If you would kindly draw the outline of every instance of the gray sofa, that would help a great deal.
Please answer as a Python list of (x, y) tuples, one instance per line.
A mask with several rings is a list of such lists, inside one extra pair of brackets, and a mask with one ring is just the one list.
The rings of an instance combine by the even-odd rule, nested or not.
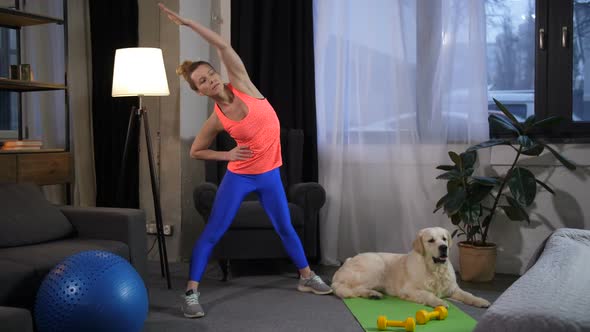
[(541, 332), (568, 331), (575, 332), (590, 331), (590, 315), (588, 315), (590, 303), (590, 230), (562, 228), (554, 231), (538, 249), (529, 266), (528, 270), (498, 298), (482, 317), (475, 328), (474, 332), (489, 332), (530, 331)]
[(44, 277), (55, 265), (69, 256), (85, 250), (105, 250), (127, 258), (145, 281), (147, 264), (145, 221), (145, 216), (142, 210), (111, 208), (79, 208), (68, 206), (56, 206), (47, 201), (37, 185), (22, 184), (0, 184), (0, 261), (0, 321), (2, 325), (2, 331), (33, 331), (33, 320), (32, 311), (36, 293)]

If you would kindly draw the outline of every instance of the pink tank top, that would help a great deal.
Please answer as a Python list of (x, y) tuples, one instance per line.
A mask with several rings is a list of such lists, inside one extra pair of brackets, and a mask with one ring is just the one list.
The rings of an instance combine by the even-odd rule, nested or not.
[(225, 116), (225, 115), (216, 103), (214, 109), (226, 132), (240, 145), (248, 146), (253, 154), (251, 158), (245, 160), (231, 161), (228, 164), (228, 169), (232, 172), (239, 174), (261, 174), (281, 166), (282, 164), (280, 138), (280, 124), (275, 111), (266, 98), (260, 99), (250, 96), (234, 88), (231, 84), (227, 84), (236, 97), (243, 101), (248, 108), (248, 113), (241, 121), (234, 121)]

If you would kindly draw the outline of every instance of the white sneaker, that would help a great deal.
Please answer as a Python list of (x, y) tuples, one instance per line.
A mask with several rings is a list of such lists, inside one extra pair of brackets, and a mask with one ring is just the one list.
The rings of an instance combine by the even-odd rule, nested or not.
[(183, 296), (185, 302), (182, 306), (182, 310), (185, 317), (190, 318), (196, 318), (203, 317), (205, 314), (203, 309), (199, 301), (200, 292), (195, 292), (190, 288)]
[(333, 291), (330, 286), (329, 286), (318, 276), (312, 271), (311, 277), (307, 278), (301, 277), (299, 281), (297, 289), (302, 292), (311, 292), (318, 295), (324, 295), (331, 294)]

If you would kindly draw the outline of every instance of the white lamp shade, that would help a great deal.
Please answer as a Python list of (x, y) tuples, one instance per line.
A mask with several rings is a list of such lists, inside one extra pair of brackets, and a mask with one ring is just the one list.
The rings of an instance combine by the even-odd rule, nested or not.
[(166, 74), (163, 61), (162, 51), (158, 48), (147, 48), (139, 47), (137, 48), (127, 48), (117, 49), (115, 55), (112, 90), (112, 97), (139, 96), (165, 96), (169, 95), (169, 91)]

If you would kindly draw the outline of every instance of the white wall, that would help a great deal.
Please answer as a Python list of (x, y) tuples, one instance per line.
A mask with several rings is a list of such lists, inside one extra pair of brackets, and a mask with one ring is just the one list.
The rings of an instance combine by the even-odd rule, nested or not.
[[(204, 221), (195, 210), (192, 198), (192, 192), (195, 186), (204, 181), (204, 162), (190, 159), (189, 155), (190, 147), (196, 135), (209, 114), (210, 105), (206, 97), (200, 96), (193, 91), (183, 78), (179, 77), (180, 83), (180, 134), (181, 140), (182, 198), (182, 234), (180, 254), (179, 259), (186, 261), (190, 259), (192, 247), (204, 225)], [(196, 61), (201, 60), (210, 61), (210, 45), (189, 28), (183, 27), (180, 31), (180, 55), (178, 61), (179, 65), (185, 60)], [(211, 26), (211, 9), (212, 5), (210, 0), (179, 0), (179, 14), (184, 17), (192, 19), (206, 26)]]
[[(145, 46), (162, 45), (171, 93), (171, 97), (155, 98), (146, 101), (157, 104), (147, 106), (151, 109), (150, 118), (158, 162), (161, 166), (160, 179), (165, 223), (171, 223), (177, 228), (173, 238), (167, 238), (169, 246), (169, 260), (189, 260), (193, 243), (203, 229), (203, 221), (193, 207), (192, 192), (195, 185), (204, 181), (204, 162), (189, 159), (188, 152), (193, 139), (212, 109), (212, 104), (204, 97), (197, 96), (174, 72), (176, 66), (184, 60), (209, 60), (226, 77), (224, 68), (220, 68), (216, 53), (198, 36), (187, 28), (178, 29), (157, 11), (156, 0), (141, 0), (140, 4), (140, 45)], [(531, 226), (499, 218), (495, 221), (490, 230), (490, 240), (498, 244), (497, 272), (518, 274), (523, 272), (534, 251), (553, 230), (562, 227), (569, 227), (590, 229), (590, 145), (579, 145), (570, 144), (556, 146), (566, 157), (580, 165), (577, 171), (571, 172), (558, 164), (549, 153), (533, 160), (532, 172), (556, 191), (555, 196), (543, 190), (538, 195), (531, 212)], [(184, 16), (195, 20), (219, 32), (229, 41), (230, 34), (230, 0), (165, 0), (164, 3)], [(146, 158), (142, 154), (141, 203), (148, 213), (148, 220), (154, 220)], [(491, 156), (492, 170), (503, 174), (515, 156), (510, 148), (494, 147)], [(452, 229), (450, 221), (439, 213), (431, 215), (433, 223)], [(434, 179), (439, 172), (432, 167), (424, 167), (424, 174)], [(157, 247), (149, 257), (157, 260)], [(457, 264), (456, 249), (452, 261)], [(212, 21), (212, 15), (219, 19)]]
[[(181, 116), (180, 131), (181, 139), (192, 140), (200, 128), (200, 126), (208, 116), (208, 98), (197, 95), (181, 77), (180, 92), (180, 112)], [(196, 61), (201, 60), (210, 61), (210, 47), (207, 42), (190, 29), (183, 26), (180, 30), (180, 51), (179, 64), (186, 60)], [(184, 17), (192, 19), (206, 26), (210, 26), (211, 22), (211, 0), (179, 0), (179, 14)]]
[[(535, 177), (549, 185), (557, 194), (553, 195), (541, 187), (532, 206), (527, 208), (532, 223), (511, 221), (501, 212), (497, 213), (489, 229), (488, 241), (498, 244), (496, 273), (519, 274), (524, 273), (529, 262), (535, 251), (554, 230), (562, 227), (590, 229), (590, 153), (590, 144), (549, 144), (555, 149), (578, 166), (577, 170), (570, 171), (559, 163), (550, 152), (546, 151), (539, 157), (521, 157), (518, 163), (533, 172)], [(490, 167), (482, 174), (491, 175), (505, 175), (515, 158), (515, 151), (507, 146), (498, 146), (491, 149), (481, 149), (479, 157), (484, 163), (488, 160)], [(446, 193), (445, 181), (434, 179), (442, 173), (433, 166), (420, 165), (420, 171), (424, 177), (433, 179), (433, 185), (428, 187), (427, 195), (431, 205), (427, 207), (418, 206), (414, 208), (433, 209), (435, 202)], [(447, 216), (440, 211), (434, 214), (424, 211), (431, 225), (444, 227), (453, 232), (454, 228)], [(465, 238), (455, 239), (455, 245), (450, 255), (454, 268), (459, 269), (457, 242)], [(450, 146), (448, 150), (461, 151), (468, 147)], [(410, 219), (402, 222), (417, 223)], [(407, 166), (401, 165), (400, 172)], [(414, 190), (412, 187), (404, 190)]]
[[(171, 9), (177, 10), (178, 0), (143, 0), (138, 2), (139, 16), (139, 47), (157, 47), (162, 49), (170, 95), (165, 97), (143, 97), (143, 103), (147, 110), (155, 165), (159, 189), (163, 223), (173, 225), (173, 235), (166, 238), (167, 255), (170, 261), (176, 261), (178, 257), (181, 225), (181, 209), (179, 188), (181, 184), (180, 177), (180, 154), (179, 129), (180, 119), (178, 110), (179, 104), (179, 86), (175, 71), (178, 59), (178, 27), (159, 11), (158, 2), (162, 2)], [(151, 182), (146, 151), (145, 134), (142, 127), (140, 141), (140, 178), (139, 182), (140, 200), (140, 206), (146, 213), (147, 223), (155, 223), (155, 216)], [(155, 260), (159, 259), (157, 243), (150, 252), (148, 257)], [(151, 247), (156, 237), (149, 234), (147, 244)]]
[[(498, 244), (497, 272), (504, 273), (522, 274), (535, 250), (552, 231), (562, 227), (590, 229), (590, 153), (590, 144), (567, 144), (563, 145), (552, 145), (567, 158), (579, 166), (576, 171), (569, 171), (558, 162), (548, 151), (536, 158), (527, 158), (521, 163), (528, 166), (537, 178), (546, 183), (556, 192), (555, 196), (543, 189), (539, 193), (530, 210), (531, 224), (510, 221), (506, 218), (498, 218), (490, 227), (490, 240)], [(507, 147), (494, 147), (491, 156), (492, 169), (499, 174), (504, 174), (512, 162), (515, 155), (513, 150)]]
[[(219, 69), (219, 62), (215, 53), (203, 39), (187, 27), (178, 27), (159, 11), (157, 3), (162, 2), (169, 8), (178, 12), (181, 16), (195, 20), (221, 34), (229, 40), (229, 0), (143, 0), (138, 2), (139, 8), (139, 46), (160, 47), (163, 52), (170, 92), (170, 96), (158, 98), (144, 98), (144, 103), (148, 109), (150, 128), (159, 183), (163, 220), (164, 224), (171, 224), (174, 229), (172, 237), (166, 237), (169, 261), (189, 260), (194, 243), (203, 228), (204, 222), (195, 210), (192, 199), (193, 187), (205, 181), (204, 162), (189, 159), (189, 150), (195, 136), (212, 110), (212, 105), (207, 98), (197, 95), (175, 72), (176, 67), (185, 60), (207, 60)], [(155, 221), (148, 164), (142, 132), (140, 163), (140, 207), (146, 211), (148, 224)], [(149, 259), (158, 260), (157, 244), (150, 253)], [(148, 245), (152, 245), (154, 237), (149, 235)], [(220, 20), (212, 20), (212, 15), (223, 20), (223, 28)], [(222, 18), (227, 14), (227, 19)]]

